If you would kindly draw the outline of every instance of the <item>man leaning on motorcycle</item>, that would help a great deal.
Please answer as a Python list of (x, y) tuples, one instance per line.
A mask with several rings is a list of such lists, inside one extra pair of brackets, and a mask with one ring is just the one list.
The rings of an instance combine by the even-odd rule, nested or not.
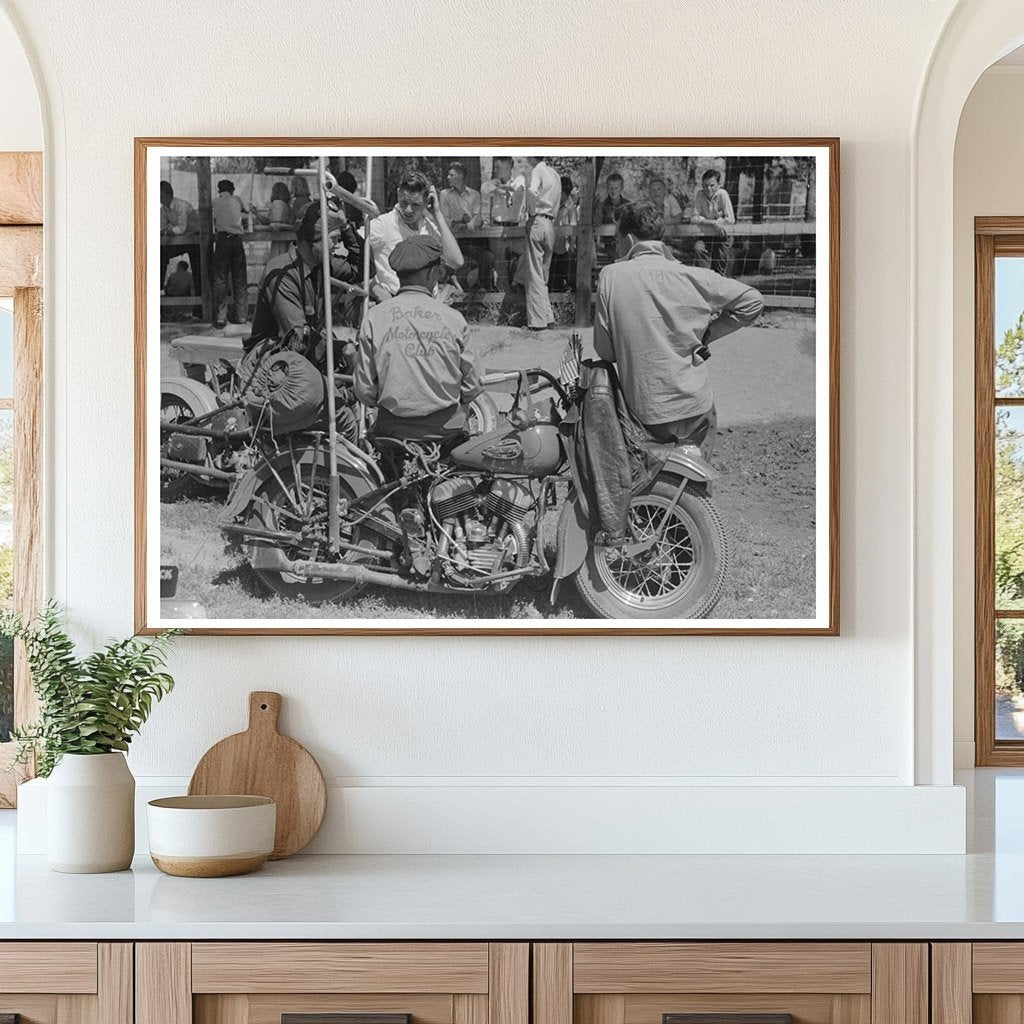
[(599, 359), (615, 363), (628, 410), (659, 441), (710, 447), (716, 420), (715, 400), (706, 364), (710, 343), (755, 321), (764, 309), (764, 299), (756, 289), (706, 269), (689, 266), (677, 261), (662, 240), (666, 231), (662, 212), (651, 203), (627, 205), (618, 221), (616, 243), (619, 260), (603, 269), (598, 282), (593, 347)]

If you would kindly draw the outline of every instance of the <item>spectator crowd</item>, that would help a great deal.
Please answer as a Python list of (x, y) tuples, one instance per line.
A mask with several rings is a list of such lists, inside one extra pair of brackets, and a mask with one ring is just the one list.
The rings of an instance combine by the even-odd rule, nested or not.
[[(580, 186), (571, 173), (561, 175), (544, 156), (520, 158), (498, 154), (491, 159), (491, 176), (473, 188), (466, 163), (457, 159), (444, 164), (445, 182), (441, 189), (420, 171), (409, 170), (399, 183), (394, 207), (373, 217), (366, 232), (362, 212), (340, 204), (342, 218), (359, 239), (346, 247), (350, 254), (368, 234), (373, 272), (371, 296), (376, 301), (395, 294), (400, 283), (388, 257), (398, 243), (413, 234), (433, 234), (441, 243), (445, 270), (441, 286), (448, 302), (458, 302), (464, 292), (522, 292), (529, 328), (544, 329), (555, 321), (548, 291), (571, 291), (577, 286), (578, 228), (580, 221)], [(249, 305), (245, 235), (259, 229), (271, 238), (267, 265), (287, 255), (301, 237), (303, 221), (319, 212), (319, 202), (310, 191), (311, 174), (295, 173), (289, 182), (275, 181), (266, 207), (243, 201), (230, 178), (218, 180), (211, 210), (212, 244), (209, 254), (213, 291), (213, 325), (248, 321)], [(696, 225), (698, 236), (686, 250), (685, 260), (723, 275), (729, 274), (735, 213), (719, 169), (705, 169), (694, 197), (672, 191), (662, 175), (648, 175), (631, 195), (622, 172), (614, 168), (606, 176), (589, 220), (596, 226), (617, 225), (625, 210), (638, 203), (651, 204), (661, 214), (666, 232), (681, 224)], [(161, 292), (174, 300), (165, 319), (175, 318), (190, 297), (197, 295), (200, 263), (199, 216), (190, 202), (175, 194), (169, 179), (160, 181)], [(597, 268), (616, 259), (614, 233), (599, 236), (587, 265)], [(359, 193), (359, 183), (350, 172), (341, 172), (336, 183), (350, 194)], [(518, 228), (514, 233), (487, 229)]]

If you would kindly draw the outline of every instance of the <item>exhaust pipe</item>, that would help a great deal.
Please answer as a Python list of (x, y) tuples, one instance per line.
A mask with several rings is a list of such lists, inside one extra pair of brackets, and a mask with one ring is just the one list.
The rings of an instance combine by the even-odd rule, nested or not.
[(255, 544), (251, 561), (252, 568), (291, 573), (307, 577), (318, 577), (409, 590), (426, 590), (429, 584), (407, 580), (390, 573), (379, 572), (357, 563), (327, 563), (305, 560), (290, 560), (274, 545)]
[[(453, 588), (424, 581), (412, 581), (390, 573), (381, 572), (357, 563), (328, 563), (305, 560), (289, 560), (276, 546), (256, 543), (250, 560), (253, 568), (290, 573), (306, 577), (317, 577), (419, 592), (451, 593)], [(489, 584), (506, 580), (541, 574), (538, 566), (530, 566), (508, 571), (480, 582)], [(469, 593), (476, 588), (467, 588), (464, 592)]]

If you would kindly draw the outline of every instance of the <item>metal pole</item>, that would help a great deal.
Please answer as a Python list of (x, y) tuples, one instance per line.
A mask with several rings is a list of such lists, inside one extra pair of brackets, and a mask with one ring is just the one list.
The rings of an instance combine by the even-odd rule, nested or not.
[[(370, 228), (371, 216), (367, 213), (364, 217), (363, 287), (364, 293), (362, 308), (362, 319), (366, 317), (369, 309), (370, 299), (371, 255), (370, 246)], [(366, 175), (365, 193), (368, 199), (371, 195), (373, 162), (373, 156), (368, 154), (366, 160)], [(360, 439), (365, 436), (365, 407), (359, 402), (357, 418)]]
[(326, 178), (327, 169), (326, 158), (321, 155), (318, 159), (321, 232), (321, 249), (325, 330), (327, 395), (328, 417), (329, 488), (328, 507), (329, 549), (333, 555), (340, 551), (339, 504), (340, 489), (337, 458), (335, 375), (330, 256), (330, 248)]

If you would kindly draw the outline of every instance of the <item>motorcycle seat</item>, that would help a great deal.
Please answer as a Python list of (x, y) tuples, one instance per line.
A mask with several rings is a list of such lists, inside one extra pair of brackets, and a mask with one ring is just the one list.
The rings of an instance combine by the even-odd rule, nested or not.
[(429, 453), (433, 445), (433, 439), (418, 439), (414, 440), (378, 435), (372, 435), (370, 439), (373, 446), (382, 452), (388, 451), (395, 452), (410, 452)]

